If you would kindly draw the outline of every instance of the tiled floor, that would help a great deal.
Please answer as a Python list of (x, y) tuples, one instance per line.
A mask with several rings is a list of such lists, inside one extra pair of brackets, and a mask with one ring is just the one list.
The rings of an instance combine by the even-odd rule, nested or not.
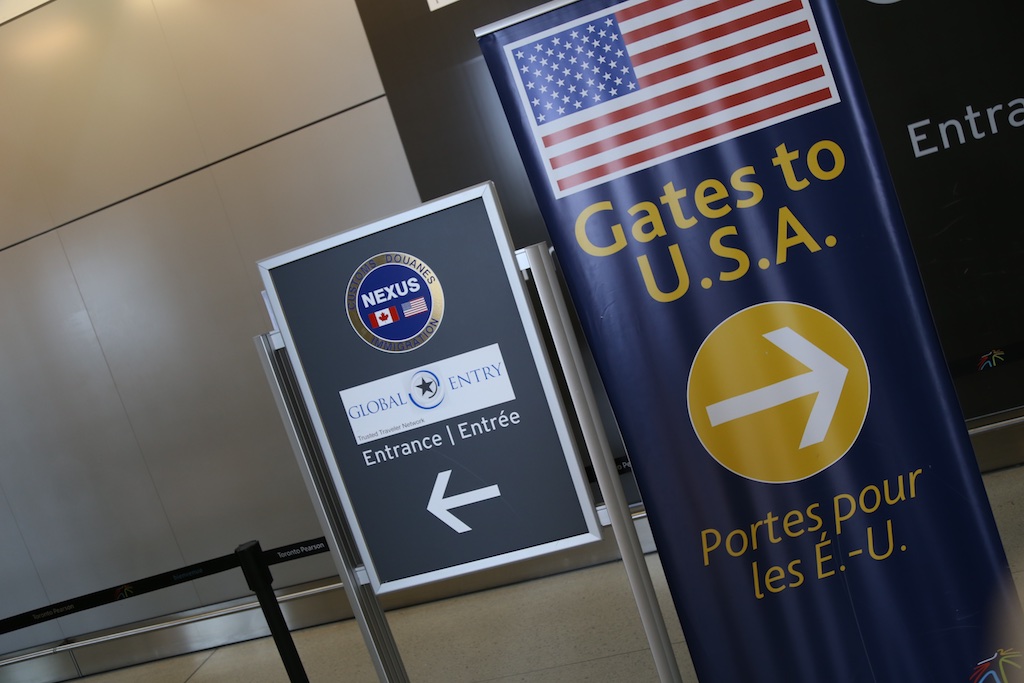
[[(617, 562), (537, 580), (390, 612), (388, 620), (411, 681), (445, 683), (495, 682), (564, 683), (575, 681), (658, 681), (656, 671), (622, 564)], [(272, 640), (266, 638), (85, 678), (88, 683), (220, 683), (225, 682), (284, 683), (288, 680)], [(378, 680), (356, 623), (350, 620), (294, 632), (293, 637), (311, 683), (325, 682), (370, 683)], [(669, 606), (666, 622), (686, 682), (695, 680), (657, 556), (647, 558), (660, 603)]]
[[(411, 680), (417, 683), (521, 683), (634, 682), (657, 681), (656, 671), (621, 563), (612, 563), (552, 577), (391, 612), (387, 616)], [(262, 639), (89, 677), (87, 683), (287, 683), (286, 674), (271, 639)], [(330, 682), (373, 683), (378, 680), (354, 620), (294, 632), (294, 638), (311, 683)], [(985, 481), (1017, 585), (1024, 588), (1024, 467), (986, 475)], [(647, 558), (661, 605), (667, 606), (666, 620), (684, 682), (696, 681), (656, 555)]]

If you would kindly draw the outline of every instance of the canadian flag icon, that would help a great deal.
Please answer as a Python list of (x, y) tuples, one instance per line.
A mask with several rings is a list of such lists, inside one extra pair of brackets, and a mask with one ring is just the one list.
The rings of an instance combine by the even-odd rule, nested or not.
[(377, 328), (390, 324), (398, 320), (398, 312), (396, 307), (392, 306), (387, 308), (376, 311), (369, 314), (369, 320), (372, 327)]

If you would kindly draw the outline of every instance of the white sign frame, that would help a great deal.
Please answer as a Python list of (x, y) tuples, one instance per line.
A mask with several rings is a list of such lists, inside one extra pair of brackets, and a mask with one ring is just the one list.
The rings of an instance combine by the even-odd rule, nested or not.
[[(376, 593), (381, 594), (488, 569), (602, 540), (601, 528), (576, 444), (572, 436), (564, 403), (556, 388), (553, 371), (538, 329), (537, 319), (529, 302), (517, 263), (513, 245), (492, 184), (488, 182), (432, 201), (410, 210), (303, 246), (260, 261), (258, 265), (269, 307), (296, 373), (296, 379), (320, 445), (323, 450), (330, 477), (364, 563), (370, 583)], [(395, 580), (382, 581), (376, 569), (353, 502), (349, 494), (299, 355), (270, 273), (275, 268), (312, 255), (465, 203), (482, 200), (530, 349), (558, 437), (559, 444), (587, 529), (582, 534)]]

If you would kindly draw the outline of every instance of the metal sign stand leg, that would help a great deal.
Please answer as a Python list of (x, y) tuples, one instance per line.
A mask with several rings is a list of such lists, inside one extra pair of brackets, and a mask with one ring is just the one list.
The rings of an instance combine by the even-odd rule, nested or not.
[(592, 387), (587, 379), (580, 348), (573, 332), (566, 302), (559, 287), (553, 261), (546, 244), (538, 244), (524, 249), (535, 282), (570, 393), (608, 511), (612, 527), (661, 681), (665, 683), (681, 683), (681, 676), (635, 528), (606, 436), (597, 426), (600, 422)]
[(269, 382), (316, 511), (326, 536), (347, 596), (381, 683), (408, 683), (409, 679), (385, 615), (364, 571), (353, 537), (336, 496), (331, 494), (330, 478), (323, 457), (308, 421), (294, 381), (294, 375), (290, 364), (280, 351), (279, 335), (273, 333), (256, 337), (255, 342)]

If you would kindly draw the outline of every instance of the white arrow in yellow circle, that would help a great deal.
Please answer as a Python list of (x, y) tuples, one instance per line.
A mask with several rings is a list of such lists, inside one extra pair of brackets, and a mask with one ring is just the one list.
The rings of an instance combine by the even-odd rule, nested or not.
[(801, 449), (823, 442), (836, 412), (848, 372), (847, 368), (790, 328), (784, 327), (761, 335), (766, 339), (807, 367), (811, 371), (762, 388), (707, 406), (708, 419), (713, 427), (778, 407), (794, 400), (817, 394), (799, 445)]
[(687, 411), (696, 435), (710, 456), (733, 473), (761, 483), (787, 483), (805, 479), (835, 464), (851, 449), (864, 425), (870, 400), (870, 377), (865, 358), (856, 340), (841, 323), (820, 309), (796, 302), (778, 301), (759, 303), (730, 315), (710, 332), (694, 356), (687, 385)]

